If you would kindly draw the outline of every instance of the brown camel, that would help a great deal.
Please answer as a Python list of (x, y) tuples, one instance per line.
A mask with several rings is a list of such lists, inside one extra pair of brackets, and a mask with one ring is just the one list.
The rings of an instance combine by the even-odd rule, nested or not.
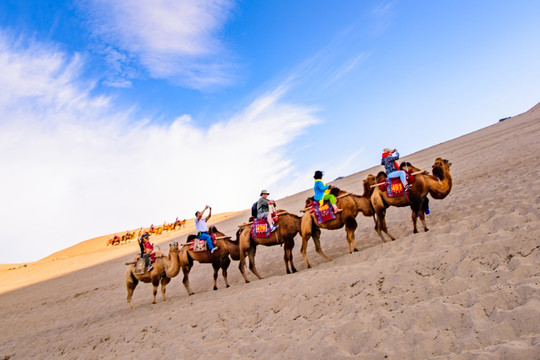
[[(447, 159), (437, 158), (432, 167), (433, 176), (425, 172), (415, 175), (415, 180), (412, 184), (408, 196), (402, 196), (390, 198), (387, 196), (386, 191), (382, 191), (379, 187), (376, 187), (371, 197), (371, 202), (376, 214), (376, 231), (384, 243), (386, 241), (381, 232), (385, 232), (391, 240), (396, 240), (388, 231), (386, 224), (385, 217), (386, 209), (390, 206), (403, 207), (410, 206), (412, 211), (411, 216), (413, 223), (413, 231), (417, 234), (417, 218), (419, 217), (424, 227), (424, 231), (428, 231), (425, 221), (425, 212), (428, 206), (428, 200), (427, 195), (429, 194), (435, 199), (443, 199), (450, 193), (452, 186), (452, 178), (450, 172), (451, 163)], [(400, 167), (402, 169), (410, 169), (414, 172), (421, 171), (405, 161)], [(377, 177), (377, 181), (381, 182), (385, 180), (386, 176), (385, 172), (380, 172)]]
[(209, 227), (209, 235), (215, 234), (216, 238), (216, 245), (219, 249), (212, 254), (209, 251), (195, 252), (189, 249), (190, 244), (189, 243), (196, 239), (196, 235), (189, 235), (187, 239), (188, 243), (183, 245), (178, 254), (180, 265), (184, 275), (183, 279), (183, 283), (189, 296), (194, 294), (194, 293), (190, 286), (189, 279), (189, 273), (193, 265), (194, 260), (200, 263), (211, 263), (214, 270), (213, 276), (214, 280), (214, 290), (217, 290), (217, 284), (218, 272), (221, 267), (222, 273), (227, 289), (229, 286), (227, 279), (227, 270), (231, 261), (229, 257), (230, 251), (234, 253), (234, 242), (231, 242), (227, 236), (219, 231), (214, 225)]
[[(331, 230), (339, 229), (345, 226), (346, 234), (346, 238), (349, 248), (349, 253), (358, 251), (355, 241), (355, 231), (357, 227), (356, 217), (360, 212), (365, 216), (370, 216), (374, 218), (374, 211), (369, 200), (374, 189), (370, 186), (376, 184), (375, 175), (369, 174), (363, 182), (364, 192), (362, 196), (342, 191), (334, 187), (331, 191), (338, 199), (337, 207), (343, 211), (336, 214), (336, 219), (321, 224), (317, 224), (314, 214), (308, 211), (305, 212), (302, 218), (301, 225), (302, 243), (301, 252), (306, 264), (307, 268), (312, 268), (307, 258), (307, 243), (312, 236), (316, 248), (316, 252), (330, 262), (332, 259), (325, 254), (322, 249), (320, 243), (320, 228)], [(306, 207), (311, 203), (313, 197), (306, 199)]]
[(177, 276), (180, 270), (180, 267), (178, 259), (178, 243), (174, 242), (169, 245), (169, 252), (168, 256), (157, 257), (155, 262), (151, 271), (146, 270), (143, 274), (135, 274), (135, 267), (134, 263), (130, 263), (126, 271), (125, 276), (127, 292), (127, 300), (132, 310), (134, 307), (132, 300), (133, 293), (139, 281), (146, 283), (152, 283), (153, 287), (153, 300), (152, 304), (156, 304), (156, 296), (159, 283), (161, 283), (161, 289), (163, 301), (167, 301), (165, 294), (167, 285), (173, 277)]
[(240, 253), (240, 270), (247, 284), (249, 281), (245, 272), (246, 255), (249, 259), (249, 268), (260, 280), (262, 277), (258, 272), (255, 265), (255, 257), (257, 245), (271, 246), (284, 244), (284, 258), (287, 274), (293, 273), (297, 271), (293, 263), (293, 259), (292, 250), (294, 246), (294, 238), (300, 230), (301, 219), (299, 216), (289, 213), (284, 210), (277, 210), (278, 220), (277, 224), (279, 227), (273, 232), (269, 238), (253, 238), (251, 232), (251, 226), (244, 226), (237, 231), (237, 238), (239, 239)]

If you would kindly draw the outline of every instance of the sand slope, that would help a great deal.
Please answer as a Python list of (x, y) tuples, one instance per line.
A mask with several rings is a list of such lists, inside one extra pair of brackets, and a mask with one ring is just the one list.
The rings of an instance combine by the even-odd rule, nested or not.
[[(135, 311), (125, 302), (124, 265), (136, 251), (136, 243), (114, 250), (99, 249), (15, 270), (0, 272), (0, 318), (0, 356), (16, 359), (42, 358), (101, 359), (133, 358), (138, 359), (192, 359), (213, 357), (230, 358), (299, 359), (310, 358), (333, 359), (353, 358), (368, 359), (540, 359), (540, 182), (537, 171), (540, 149), (540, 109), (538, 105), (527, 113), (403, 158), (421, 168), (430, 169), (435, 158), (441, 156), (452, 161), (453, 190), (447, 199), (430, 201), (431, 215), (427, 216), (428, 233), (413, 234), (409, 208), (389, 208), (386, 221), (396, 241), (383, 244), (374, 231), (372, 219), (359, 216), (356, 237), (360, 252), (348, 255), (344, 230), (322, 231), (323, 250), (335, 260), (328, 263), (316, 254), (310, 242), (308, 255), (313, 268), (308, 270), (299, 253), (300, 237), (293, 252), (298, 273), (285, 275), (282, 247), (258, 247), (256, 260), (259, 272), (266, 278), (259, 281), (249, 272), (250, 284), (244, 284), (234, 261), (229, 269), (230, 288), (225, 289), (220, 277), (221, 290), (212, 291), (212, 271), (209, 265), (195, 265), (189, 278), (196, 294), (189, 298), (181, 283), (181, 274), (168, 287), (168, 301), (151, 305), (151, 285), (141, 284), (134, 293)], [(335, 184), (347, 190), (362, 194), (362, 181), (368, 173), (376, 173), (381, 168), (375, 167), (340, 180)], [(310, 190), (278, 201), (279, 207), (298, 214)], [(244, 213), (220, 221), (217, 228), (231, 236), (248, 215)], [(185, 241), (187, 231), (161, 238), (164, 250), (171, 240)], [(51, 273), (58, 277), (44, 281)]]

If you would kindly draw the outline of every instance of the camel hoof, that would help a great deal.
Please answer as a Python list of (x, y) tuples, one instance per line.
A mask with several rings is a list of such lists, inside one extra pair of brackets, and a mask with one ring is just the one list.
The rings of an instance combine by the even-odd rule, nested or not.
[(429, 229), (427, 228), (426, 228), (424, 229), (426, 233)]
[(356, 248), (354, 248), (353, 252), (357, 252), (360, 251)]
[(227, 284), (226, 287), (227, 288), (229, 288), (231, 286)]
[(287, 271), (287, 274), (291, 274), (291, 271), (287, 269), (286, 273)]
[(215, 285), (213, 289), (214, 290), (218, 290), (218, 289)]
[(416, 234), (417, 233), (419, 232), (415, 229), (415, 230), (412, 232)]
[(152, 304), (156, 304), (156, 301), (153, 301)]

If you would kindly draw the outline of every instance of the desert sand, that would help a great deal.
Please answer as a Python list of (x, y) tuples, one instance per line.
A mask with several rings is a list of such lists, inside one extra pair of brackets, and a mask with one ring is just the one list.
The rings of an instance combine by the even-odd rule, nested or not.
[[(126, 265), (137, 251), (136, 241), (124, 246), (105, 247), (106, 236), (85, 242), (25, 267), (1, 266), (0, 274), (0, 359), (196, 359), (200, 358), (265, 359), (540, 359), (540, 182), (538, 167), (540, 148), (540, 104), (527, 112), (477, 131), (404, 157), (416, 167), (428, 170), (438, 156), (452, 161), (453, 189), (446, 199), (430, 201), (431, 214), (427, 216), (428, 232), (413, 234), (409, 208), (388, 208), (387, 225), (397, 241), (382, 243), (375, 232), (373, 219), (359, 215), (356, 236), (359, 251), (349, 255), (344, 230), (322, 231), (321, 241), (323, 249), (334, 261), (328, 262), (314, 252), (313, 241), (309, 243), (308, 256), (313, 267), (307, 270), (300, 253), (301, 237), (297, 235), (293, 255), (297, 273), (286, 275), (282, 247), (257, 247), (256, 262), (262, 281), (248, 271), (249, 283), (244, 282), (234, 261), (229, 268), (230, 289), (225, 287), (221, 276), (218, 282), (219, 290), (214, 292), (211, 265), (196, 263), (190, 274), (190, 283), (196, 295), (188, 296), (182, 284), (182, 274), (172, 280), (167, 289), (168, 300), (152, 305), (152, 286), (140, 283), (134, 294), (134, 311), (127, 305), (124, 276)], [(232, 236), (249, 215), (248, 210), (210, 219), (221, 231)], [(341, 188), (359, 194), (363, 194), (362, 179), (381, 170), (379, 165), (333, 182)], [(278, 201), (278, 207), (300, 215), (305, 199), (312, 194), (310, 189)], [(170, 241), (184, 242), (194, 229), (191, 221), (185, 229), (152, 238), (166, 252)]]

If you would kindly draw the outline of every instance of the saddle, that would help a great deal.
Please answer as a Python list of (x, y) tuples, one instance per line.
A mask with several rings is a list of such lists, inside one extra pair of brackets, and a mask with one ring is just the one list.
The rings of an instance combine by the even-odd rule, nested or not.
[(267, 238), (271, 237), (271, 231), (270, 227), (266, 218), (262, 219), (254, 219), (252, 224), (251, 227), (251, 234), (252, 238)]
[[(389, 198), (401, 196), (407, 196), (409, 192), (405, 191), (405, 190), (403, 185), (399, 177), (390, 179), (386, 177), (385, 183), (379, 186), (381, 191), (386, 191), (387, 195)], [(409, 184), (415, 183), (415, 177), (412, 173), (412, 169), (406, 172), (406, 178)]]
[[(195, 238), (189, 246), (189, 250), (191, 250), (195, 252), (206, 252), (207, 250), (207, 243), (204, 239)], [(214, 246), (216, 245), (216, 241), (215, 240), (216, 236), (213, 234), (211, 235)]]
[[(135, 265), (134, 274), (139, 275), (139, 274), (143, 274), (146, 270), (146, 261), (144, 257), (139, 256), (136, 261)], [(156, 259), (156, 254), (154, 253), (149, 254), (150, 260), (150, 264), (154, 263)]]
[(310, 205), (310, 212), (314, 214), (317, 224), (321, 224), (336, 218), (336, 215), (334, 211), (332, 206), (329, 201), (324, 201), (323, 205), (319, 205), (319, 201), (313, 200)]

